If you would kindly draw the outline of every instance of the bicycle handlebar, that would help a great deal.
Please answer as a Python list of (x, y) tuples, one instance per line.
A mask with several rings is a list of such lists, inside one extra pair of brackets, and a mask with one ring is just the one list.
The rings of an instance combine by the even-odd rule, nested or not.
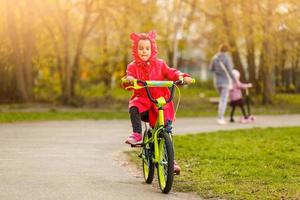
[[(147, 95), (150, 101), (154, 103), (157, 103), (157, 100), (153, 98), (150, 92), (149, 87), (171, 87), (171, 91), (170, 92), (171, 94), (168, 100), (166, 100), (166, 103), (168, 103), (172, 101), (174, 96), (174, 89), (175, 85), (183, 85), (185, 84), (183, 80), (184, 79), (180, 79), (174, 82), (172, 81), (146, 81), (135, 79), (134, 78), (132, 88), (134, 89), (138, 89), (145, 88), (146, 92)], [(140, 87), (136, 84), (139, 83), (143, 85), (145, 87)], [(195, 81), (194, 79), (193, 84)]]

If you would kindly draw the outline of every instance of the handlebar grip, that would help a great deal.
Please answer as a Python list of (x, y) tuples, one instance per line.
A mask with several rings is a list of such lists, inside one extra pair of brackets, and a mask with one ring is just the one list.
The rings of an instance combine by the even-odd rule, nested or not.
[(124, 77), (122, 78), (121, 79), (121, 83), (126, 83), (124, 84), (129, 83), (130, 83), (132, 82), (128, 80)]
[[(176, 85), (181, 85), (186, 84), (183, 79), (180, 79), (174, 82)], [(195, 84), (196, 80), (194, 79), (193, 78), (191, 84)]]

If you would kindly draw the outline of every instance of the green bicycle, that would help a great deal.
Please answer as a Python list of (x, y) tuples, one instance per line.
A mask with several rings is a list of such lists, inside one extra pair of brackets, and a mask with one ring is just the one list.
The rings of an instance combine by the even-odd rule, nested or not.
[[(174, 82), (172, 81), (144, 81), (135, 79), (132, 86), (128, 88), (139, 89), (145, 88), (147, 95), (151, 102), (155, 104), (158, 109), (158, 117), (155, 125), (152, 130), (151, 128), (146, 128), (143, 135), (143, 141), (141, 144), (131, 145), (133, 147), (143, 147), (139, 156), (142, 160), (143, 173), (146, 184), (151, 184), (153, 180), (155, 168), (157, 169), (158, 180), (160, 189), (164, 193), (168, 193), (171, 189), (173, 184), (174, 174), (174, 150), (172, 138), (172, 135), (166, 130), (164, 117), (163, 106), (172, 101), (174, 94), (174, 90), (175, 86), (184, 84), (182, 77), (180, 80)], [(164, 97), (160, 97), (156, 99), (153, 98), (149, 90), (149, 87), (166, 87), (170, 88), (171, 94), (167, 101)]]

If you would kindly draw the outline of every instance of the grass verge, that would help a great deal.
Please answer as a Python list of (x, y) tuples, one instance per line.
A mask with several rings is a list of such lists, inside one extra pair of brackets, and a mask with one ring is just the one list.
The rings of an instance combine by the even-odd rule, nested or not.
[[(174, 190), (182, 192), (195, 192), (202, 197), (207, 198), (244, 199), (254, 200), (261, 199), (300, 199), (300, 131), (300, 127), (294, 127), (290, 128), (267, 128), (263, 129), (257, 128), (247, 130), (227, 131), (221, 131), (194, 135), (176, 136), (174, 140), (176, 152), (176, 159), (182, 168), (181, 176), (175, 176)], [(140, 161), (137, 157), (137, 150), (125, 152), (135, 164), (140, 165)]]
[[(7, 123), (23, 121), (37, 121), (60, 120), (67, 120), (90, 119), (125, 119), (129, 120), (129, 115), (127, 110), (123, 109), (104, 110), (98, 109), (91, 111), (91, 109), (61, 109), (50, 109), (41, 111), (37, 110), (36, 112), (34, 108), (29, 111), (19, 109), (15, 109), (10, 111), (0, 112), (0, 123)], [(181, 106), (177, 112), (176, 117), (215, 117), (216, 115), (217, 108), (213, 108), (209, 107), (200, 108), (196, 107), (192, 109)], [(254, 115), (265, 114), (269, 115), (276, 114), (274, 115), (283, 114), (300, 114), (299, 108), (293, 111), (285, 112), (279, 112), (278, 110), (271, 107), (266, 107), (259, 110), (259, 108), (255, 109), (260, 112), (252, 112), (256, 114)], [(237, 111), (237, 116), (241, 114)], [(202, 106), (204, 104), (199, 104)]]
[(182, 174), (176, 179), (175, 186), (175, 190), (180, 191), (193, 191), (206, 198), (219, 197), (229, 199), (300, 199), (300, 127), (292, 128), (276, 128), (240, 130), (227, 132), (223, 131), (213, 133), (181, 136), (176, 136), (175, 141), (176, 157), (182, 168)]

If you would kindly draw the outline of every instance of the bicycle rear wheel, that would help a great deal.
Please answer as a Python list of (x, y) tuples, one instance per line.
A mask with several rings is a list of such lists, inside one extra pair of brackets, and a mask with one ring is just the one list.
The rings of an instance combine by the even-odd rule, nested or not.
[(149, 138), (151, 133), (150, 131), (145, 132), (143, 138), (143, 142), (145, 145), (143, 146), (142, 153), (142, 162), (143, 172), (144, 178), (146, 183), (151, 184), (153, 180), (154, 176), (154, 165), (152, 160), (153, 154), (153, 149), (151, 144), (149, 143), (146, 144), (146, 140), (147, 142)]
[(172, 142), (169, 134), (165, 132), (162, 132), (159, 136), (158, 144), (159, 146), (159, 162), (157, 166), (158, 178), (159, 186), (163, 193), (168, 193), (171, 189), (173, 184), (174, 174), (174, 151)]

